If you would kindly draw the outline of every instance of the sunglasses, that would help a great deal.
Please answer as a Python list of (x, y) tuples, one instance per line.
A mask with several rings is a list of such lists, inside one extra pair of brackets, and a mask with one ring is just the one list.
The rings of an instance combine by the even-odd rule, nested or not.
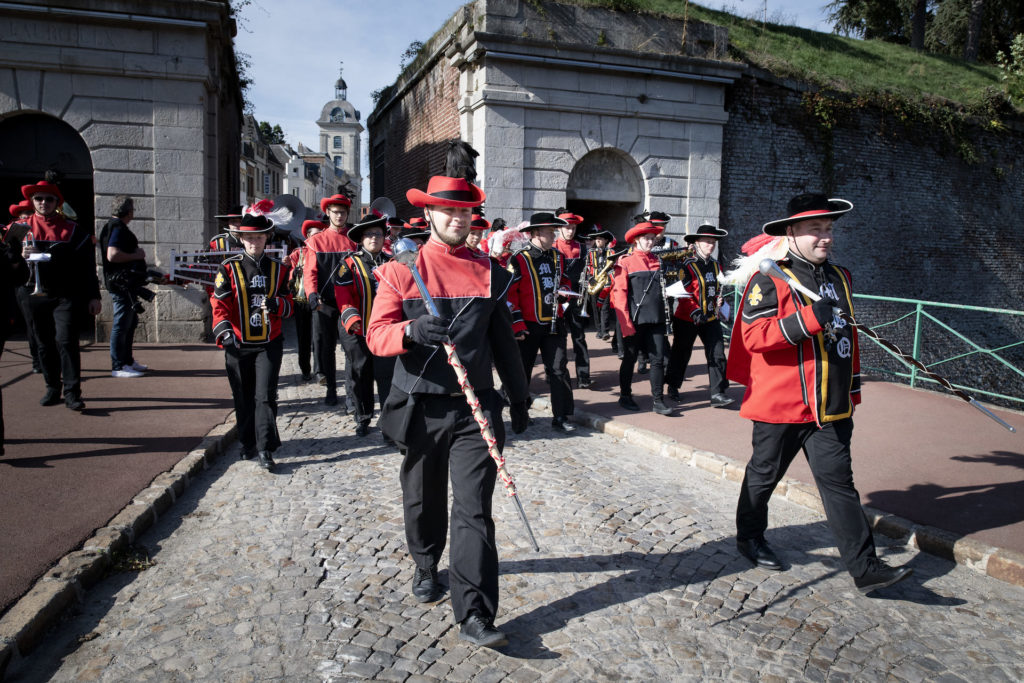
[(57, 197), (49, 195), (36, 195), (32, 197), (33, 201), (40, 202), (56, 202)]

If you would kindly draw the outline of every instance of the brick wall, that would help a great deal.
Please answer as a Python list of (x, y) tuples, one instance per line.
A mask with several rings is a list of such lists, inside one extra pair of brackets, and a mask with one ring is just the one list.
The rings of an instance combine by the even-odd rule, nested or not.
[[(843, 114), (832, 131), (833, 158), (829, 161), (825, 133), (803, 106), (801, 93), (778, 83), (746, 77), (730, 89), (724, 145), (721, 223), (730, 233), (721, 246), (726, 260), (768, 220), (784, 217), (787, 199), (805, 190), (821, 190), (853, 202), (855, 209), (836, 223), (835, 260), (852, 269), (857, 293), (1018, 310), (1024, 308), (1024, 220), (1024, 163), (1024, 133), (994, 132), (977, 125), (966, 136), (977, 157), (974, 163), (965, 162), (951, 138), (941, 131), (900, 123), (880, 109), (857, 108)], [(983, 346), (995, 347), (1024, 339), (1024, 318), (945, 309), (931, 309), (932, 314)], [(1024, 397), (1024, 383), (1013, 371), (976, 356), (935, 367), (939, 373), (978, 387), (980, 381), (996, 392)], [(932, 321), (922, 324), (925, 363), (967, 352), (969, 348)], [(912, 310), (906, 304), (861, 302), (857, 314), (866, 323), (875, 327)], [(909, 351), (913, 343), (914, 317), (879, 330)], [(866, 364), (894, 369), (902, 367), (865, 342)], [(1020, 368), (1024, 368), (1024, 348), (1005, 353)]]

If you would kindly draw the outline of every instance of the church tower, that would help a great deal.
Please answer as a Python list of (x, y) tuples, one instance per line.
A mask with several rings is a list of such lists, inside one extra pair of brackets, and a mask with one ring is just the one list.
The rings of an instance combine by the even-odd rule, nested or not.
[(361, 155), (360, 136), (364, 129), (360, 122), (360, 114), (347, 99), (347, 85), (343, 78), (339, 68), (339, 77), (335, 85), (334, 99), (326, 103), (317, 122), (320, 132), (320, 151), (333, 166), (339, 186), (344, 186), (346, 191), (353, 195), (354, 205), (358, 204), (361, 194), (361, 180), (360, 165)]

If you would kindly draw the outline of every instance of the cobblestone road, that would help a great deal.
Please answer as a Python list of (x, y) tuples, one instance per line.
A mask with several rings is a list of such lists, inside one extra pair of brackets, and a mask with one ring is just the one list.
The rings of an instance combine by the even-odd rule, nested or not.
[(294, 355), (286, 358), (280, 423), (285, 441), (276, 474), (268, 474), (232, 454), (219, 458), (141, 541), (156, 563), (144, 572), (116, 574), (97, 585), (40, 649), (9, 673), (16, 680), (219, 680), (549, 680), (827, 679), (989, 681), (1024, 680), (1024, 590), (880, 540), (880, 553), (894, 563), (912, 562), (916, 574), (874, 600), (860, 595), (841, 566), (821, 516), (779, 500), (773, 504), (770, 540), (791, 566), (782, 574), (751, 568), (734, 550), (733, 525), (736, 485), (598, 433), (582, 430), (570, 438), (554, 434), (541, 414), (528, 432), (505, 451), (542, 550), (530, 551), (509, 500), (496, 501), (501, 574), (501, 603), (497, 623), (512, 639), (503, 652), (470, 647), (458, 639), (448, 600), (425, 609), (407, 594), (413, 566), (406, 556), (397, 472), (401, 457), (383, 445), (379, 431), (359, 440), (351, 419), (322, 408), (317, 385), (295, 386)]

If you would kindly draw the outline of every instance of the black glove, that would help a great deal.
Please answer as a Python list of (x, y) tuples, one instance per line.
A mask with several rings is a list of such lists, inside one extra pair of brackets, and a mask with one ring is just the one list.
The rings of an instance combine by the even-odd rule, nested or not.
[(696, 310), (690, 314), (692, 323), (699, 326), (703, 325), (708, 322), (706, 317), (704, 313), (700, 310)]
[(439, 345), (448, 339), (448, 326), (450, 321), (436, 316), (428, 315), (424, 315), (415, 319), (409, 327), (408, 336), (415, 342), (419, 344), (433, 346)]
[(307, 300), (310, 310), (316, 310), (319, 306), (320, 302), (320, 298), (318, 293), (314, 292), (307, 295)]
[(521, 434), (526, 430), (529, 424), (529, 400), (514, 402), (510, 406), (510, 419), (512, 431), (516, 434)]
[(226, 330), (220, 334), (218, 338), (222, 347), (226, 348), (230, 345), (232, 345), (236, 348), (240, 348), (240, 343), (238, 337), (230, 330)]
[(824, 297), (810, 305), (816, 319), (822, 327), (832, 322), (834, 317), (833, 308), (839, 308), (839, 302), (830, 297)]
[(277, 314), (279, 310), (280, 306), (278, 297), (268, 297), (264, 299), (264, 304), (267, 311), (271, 314)]

